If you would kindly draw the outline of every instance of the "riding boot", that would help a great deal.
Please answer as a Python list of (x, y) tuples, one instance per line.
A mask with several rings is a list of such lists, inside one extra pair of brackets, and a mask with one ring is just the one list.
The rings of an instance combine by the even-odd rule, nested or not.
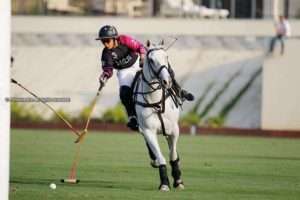
[(132, 89), (128, 86), (121, 86), (120, 91), (120, 98), (122, 103), (125, 107), (128, 116), (128, 120), (127, 127), (134, 131), (138, 131), (138, 124), (137, 122), (135, 110), (133, 100), (132, 93)]
[(186, 90), (182, 89), (181, 88), (180, 95), (181, 99), (184, 101), (185, 100), (189, 101), (193, 101), (194, 99), (194, 95)]
[(137, 116), (129, 116), (128, 119), (127, 127), (134, 131), (139, 131), (138, 124), (136, 117)]

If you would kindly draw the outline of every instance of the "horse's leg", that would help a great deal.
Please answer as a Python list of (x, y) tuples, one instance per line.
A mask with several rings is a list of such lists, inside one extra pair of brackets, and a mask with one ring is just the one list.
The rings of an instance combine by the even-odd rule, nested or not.
[(148, 153), (150, 157), (151, 161), (150, 160), (150, 165), (154, 168), (158, 168), (159, 166), (158, 162), (155, 155), (151, 149), (148, 143), (146, 142), (148, 141), (145, 142), (148, 150)]
[(167, 139), (170, 151), (170, 163), (172, 171), (171, 173), (174, 180), (173, 185), (174, 188), (183, 189), (184, 189), (184, 185), (182, 180), (181, 177), (181, 172), (179, 164), (179, 157), (177, 151), (177, 143), (179, 136), (179, 127), (177, 126), (174, 130), (173, 134), (167, 137)]
[(143, 131), (144, 137), (147, 143), (157, 159), (159, 164), (159, 168), (160, 182), (159, 190), (164, 191), (169, 191), (169, 181), (167, 173), (166, 162), (166, 161), (162, 153), (161, 152), (157, 137), (157, 134), (153, 131), (149, 130), (151, 129), (147, 129)]
[(179, 156), (176, 150), (176, 144), (174, 144), (174, 136), (172, 135), (168, 135), (170, 136), (166, 136), (167, 142), (168, 142), (169, 152), (169, 157), (170, 161), (174, 160), (179, 159)]

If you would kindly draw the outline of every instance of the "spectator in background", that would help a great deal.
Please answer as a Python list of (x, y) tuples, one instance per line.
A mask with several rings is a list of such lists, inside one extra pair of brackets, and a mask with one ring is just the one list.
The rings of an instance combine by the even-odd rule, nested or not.
[(281, 15), (280, 17), (279, 15), (279, 21), (276, 21), (275, 24), (275, 28), (276, 34), (271, 40), (269, 51), (270, 54), (272, 54), (275, 46), (276, 41), (279, 40), (281, 44), (281, 55), (285, 54), (284, 53), (284, 38), (289, 36), (291, 35), (291, 31), (289, 22)]

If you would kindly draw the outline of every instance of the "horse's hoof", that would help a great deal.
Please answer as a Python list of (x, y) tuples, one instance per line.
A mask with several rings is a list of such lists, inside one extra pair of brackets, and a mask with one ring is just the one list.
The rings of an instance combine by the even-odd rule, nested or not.
[(174, 188), (177, 190), (184, 190), (185, 188), (183, 184), (180, 184)]
[(159, 190), (163, 192), (167, 192), (171, 190), (170, 189), (168, 185), (161, 185), (159, 188)]
[(180, 179), (178, 180), (175, 182), (174, 182), (173, 186), (175, 189), (182, 190), (184, 189), (184, 184), (182, 180)]
[(151, 159), (150, 164), (153, 168), (158, 168), (159, 166), (159, 164), (157, 160), (152, 160)]

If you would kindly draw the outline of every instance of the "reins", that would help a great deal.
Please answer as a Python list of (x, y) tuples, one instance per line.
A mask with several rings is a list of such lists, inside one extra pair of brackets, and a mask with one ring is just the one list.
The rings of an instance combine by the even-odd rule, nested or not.
[[(152, 82), (147, 80), (142, 70), (137, 73), (137, 74), (134, 80), (133, 85), (134, 103), (143, 107), (148, 108), (153, 108), (157, 113), (159, 121), (160, 120), (162, 128), (162, 134), (166, 136), (165, 126), (163, 120), (162, 115), (165, 111), (165, 101), (170, 95), (171, 97), (170, 93), (166, 94), (167, 92), (166, 88), (164, 88), (162, 82), (160, 81), (154, 81)], [(153, 51), (163, 49), (161, 48), (153, 48), (148, 51), (146, 57), (147, 55), (147, 60), (149, 68), (148, 67), (150, 77), (153, 73), (154, 77), (152, 75), (151, 79), (156, 78), (154, 79), (159, 79), (159, 75), (165, 67), (167, 70), (167, 66), (165, 65), (160, 66), (159, 70), (155, 71), (152, 64), (149, 60), (149, 54)], [(152, 103), (151, 103), (147, 100), (146, 95), (149, 95), (159, 90), (163, 91), (162, 92), (162, 97), (158, 102)], [(145, 83), (151, 88), (151, 91), (145, 92), (139, 92), (139, 86)], [(137, 100), (138, 95), (142, 96), (144, 102), (139, 101)], [(154, 86), (157, 85), (156, 87)]]

